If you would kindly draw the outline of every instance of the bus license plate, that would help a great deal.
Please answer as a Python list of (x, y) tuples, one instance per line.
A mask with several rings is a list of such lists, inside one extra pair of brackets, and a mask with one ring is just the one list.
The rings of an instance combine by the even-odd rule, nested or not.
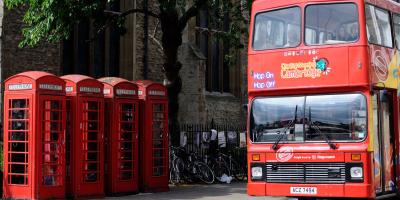
[(293, 194), (315, 194), (313, 195), (317, 194), (317, 188), (315, 187), (290, 187), (290, 193)]

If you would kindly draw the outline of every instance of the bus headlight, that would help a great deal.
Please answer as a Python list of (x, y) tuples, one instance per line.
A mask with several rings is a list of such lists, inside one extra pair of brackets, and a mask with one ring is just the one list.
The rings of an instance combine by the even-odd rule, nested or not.
[(263, 169), (265, 164), (263, 163), (251, 163), (251, 175), (250, 173), (251, 177), (251, 180), (254, 181), (262, 181), (264, 176), (264, 172), (263, 172), (264, 170)]
[(362, 178), (363, 176), (363, 171), (362, 167), (351, 167), (350, 170), (350, 174), (351, 178)]
[(262, 176), (262, 168), (260, 167), (252, 167), (251, 170), (252, 178), (255, 179), (253, 178), (260, 179)]
[(363, 176), (363, 163), (346, 163), (346, 181), (349, 182), (358, 182), (360, 183), (364, 181)]

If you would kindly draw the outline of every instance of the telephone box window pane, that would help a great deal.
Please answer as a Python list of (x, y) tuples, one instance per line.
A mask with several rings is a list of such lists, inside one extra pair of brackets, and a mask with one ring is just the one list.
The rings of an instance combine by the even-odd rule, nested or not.
[(157, 122), (153, 122), (153, 129), (163, 129), (164, 127), (164, 123), (161, 121), (155, 121)]
[(28, 147), (27, 143), (23, 142), (9, 142), (9, 151), (14, 152), (28, 152)]
[(59, 150), (59, 145), (55, 143), (45, 143), (47, 144), (43, 144), (43, 152), (48, 153), (53, 152), (53, 153), (57, 152), (58, 154)]
[(133, 124), (131, 123), (122, 123), (121, 126), (122, 131), (133, 131)]
[(11, 101), (10, 105), (11, 103), (11, 108), (28, 108), (28, 100), (24, 99), (16, 99), (14, 100), (9, 100)]
[(85, 164), (85, 170), (88, 171), (97, 171), (98, 169), (98, 164), (96, 163), (89, 163)]
[(86, 161), (97, 161), (98, 159), (98, 153), (96, 152), (88, 152), (87, 154)]
[(23, 174), (27, 174), (28, 173), (27, 170), (27, 165), (23, 164), (11, 164), (10, 166), (9, 164), (10, 171), (9, 169), (9, 173)]
[(120, 173), (120, 180), (128, 180), (132, 178), (132, 172), (128, 171), (124, 171)]
[(98, 112), (88, 112), (88, 120), (98, 120)]
[(153, 131), (153, 140), (158, 140), (162, 139), (162, 133), (164, 133), (160, 130), (157, 130)]
[(61, 127), (61, 124), (58, 122), (51, 122), (50, 125), (51, 128), (49, 129), (52, 131), (60, 131)]
[(121, 156), (120, 159), (125, 161), (129, 161), (132, 160), (132, 156), (133, 158), (132, 153), (133, 152), (129, 151), (127, 152), (121, 152)]
[(61, 114), (62, 113), (58, 112), (53, 111), (52, 113), (51, 111), (51, 115), (50, 120), (52, 121), (56, 121), (61, 120)]
[(133, 167), (132, 162), (121, 162), (121, 164), (120, 168), (124, 170), (132, 169), (132, 165)]
[(27, 110), (11, 110), (9, 116), (10, 114), (10, 119), (27, 119), (28, 117), (29, 111)]
[(87, 140), (92, 141), (97, 141), (98, 135), (98, 133), (96, 132), (88, 132), (87, 135)]
[(27, 177), (28, 176), (20, 175), (9, 175), (9, 181), (7, 181), (11, 184), (27, 185), (28, 182)]
[(126, 140), (131, 141), (132, 139), (132, 133), (130, 132), (125, 132), (121, 133), (121, 140), (125, 140), (126, 142)]
[(163, 141), (161, 140), (153, 140), (153, 148), (159, 148), (157, 149), (162, 148), (163, 148)]
[(96, 122), (88, 122), (88, 130), (98, 130), (98, 123)]
[(50, 135), (50, 141), (52, 141), (57, 142), (59, 138), (59, 133), (57, 132), (51, 132)]
[(153, 107), (153, 112), (163, 112), (164, 110), (164, 105), (162, 104), (154, 104)]
[(87, 101), (88, 110), (98, 110), (99, 108), (98, 102), (94, 101), (89, 101), (88, 103)]
[(163, 176), (164, 175), (163, 172), (164, 170), (163, 169), (165, 168), (161, 167), (155, 167), (157, 168), (153, 168), (153, 176)]
[(133, 121), (133, 116), (132, 112), (125, 112), (121, 113), (121, 121), (129, 121), (129, 122)]
[(155, 149), (153, 152), (153, 157), (156, 158), (162, 158), (163, 156), (163, 154), (164, 150), (162, 149)]
[(96, 182), (98, 178), (98, 174), (96, 173), (87, 173), (89, 174), (85, 174), (85, 179), (84, 177), (85, 182)]
[(58, 155), (56, 154), (51, 154), (47, 153), (49, 154), (43, 154), (43, 161), (47, 163), (54, 163), (58, 161)]
[(27, 132), (23, 132), (19, 131), (17, 132), (10, 132), (9, 135), (9, 141), (26, 141), (28, 140), (28, 136)]
[(56, 165), (47, 165), (43, 166), (43, 174), (46, 175), (57, 175), (58, 173), (58, 166)]
[(57, 183), (57, 179), (59, 179), (55, 176), (50, 175), (48, 176), (44, 176), (43, 185), (48, 186), (56, 186), (58, 185)]
[(29, 160), (27, 160), (28, 155), (26, 154), (21, 153), (19, 154), (13, 154), (13, 156), (11, 157), (9, 157), (9, 162), (21, 163), (25, 163)]
[(121, 149), (124, 150), (132, 150), (132, 143), (130, 142), (121, 142)]
[(12, 130), (27, 130), (28, 128), (28, 122), (24, 121), (11, 121), (9, 129)]
[(132, 112), (134, 107), (133, 104), (122, 104), (122, 111)]
[(57, 110), (61, 109), (61, 102), (59, 101), (51, 101), (51, 109), (53, 110)]
[(98, 146), (97, 142), (88, 142), (88, 150), (91, 151), (97, 151), (98, 150)]

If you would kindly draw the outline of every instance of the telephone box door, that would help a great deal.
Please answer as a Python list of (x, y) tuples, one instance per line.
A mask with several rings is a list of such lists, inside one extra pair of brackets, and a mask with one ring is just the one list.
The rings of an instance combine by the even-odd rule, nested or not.
[(155, 101), (151, 100), (149, 108), (148, 113), (150, 113), (152, 127), (151, 125), (152, 157), (152, 177), (150, 185), (153, 187), (158, 185), (162, 187), (163, 186), (168, 186), (168, 125), (167, 116), (168, 110), (166, 101)]
[(78, 134), (76, 143), (82, 151), (76, 154), (81, 157), (75, 160), (81, 170), (77, 172), (76, 176), (78, 180), (80, 187), (78, 186), (79, 194), (83, 192), (87, 195), (92, 195), (90, 194), (98, 195), (99, 191), (103, 191), (104, 178), (103, 167), (103, 126), (102, 121), (103, 103), (102, 99), (82, 97), (80, 98), (78, 103), (79, 109), (77, 115), (80, 115), (81, 121), (79, 127), (81, 134)]
[[(113, 182), (114, 191), (131, 191), (137, 188), (138, 172), (138, 107), (138, 103), (130, 100), (124, 99), (118, 99), (114, 104), (116, 112), (116, 117), (118, 129), (116, 139), (114, 141), (112, 149), (119, 151), (113, 157), (117, 159), (116, 161), (117, 165), (116, 179), (119, 180)], [(123, 182), (128, 181), (132, 184), (118, 184), (118, 182)]]
[[(34, 155), (32, 146), (33, 142), (33, 133), (32, 114), (33, 106), (32, 95), (13, 95), (10, 98), (6, 97), (4, 103), (4, 113), (6, 121), (4, 121), (4, 141), (7, 141), (4, 145), (4, 160), (9, 162), (4, 167), (4, 185), (5, 185), (3, 193), (7, 198), (17, 193), (26, 195), (26, 198), (30, 198), (33, 193), (32, 187), (33, 183), (32, 174)], [(25, 187), (19, 187), (21, 186), (27, 186)], [(24, 196), (18, 196), (22, 198)]]
[(65, 131), (64, 133), (65, 121), (65, 102), (64, 98), (59, 96), (42, 96), (39, 97), (39, 104), (41, 112), (39, 112), (39, 117), (40, 123), (37, 123), (40, 127), (39, 135), (41, 143), (39, 158), (41, 164), (39, 168), (37, 169), (39, 173), (39, 184), (42, 185), (40, 193), (50, 197), (53, 195), (58, 194), (58, 196), (65, 194), (65, 150), (64, 145)]

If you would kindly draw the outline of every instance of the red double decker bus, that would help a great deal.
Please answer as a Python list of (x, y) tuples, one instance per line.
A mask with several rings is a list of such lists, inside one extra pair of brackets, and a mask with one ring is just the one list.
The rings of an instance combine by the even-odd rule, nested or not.
[(248, 86), (249, 106), (248, 129), (248, 161), (249, 171), (248, 194), (258, 196), (290, 196), (302, 198), (317, 197), (337, 197), (371, 199), (393, 195), (399, 192), (400, 183), (399, 108), (400, 83), (399, 78), (400, 50), (400, 4), (390, 0), (257, 0), (253, 1), (248, 56)]

